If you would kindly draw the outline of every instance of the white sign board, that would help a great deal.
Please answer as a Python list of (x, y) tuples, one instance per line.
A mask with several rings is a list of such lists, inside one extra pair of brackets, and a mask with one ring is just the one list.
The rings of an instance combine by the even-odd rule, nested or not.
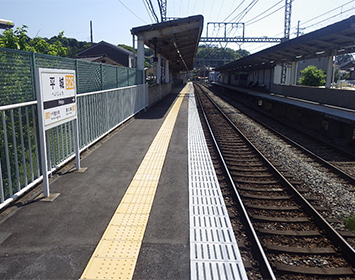
[(38, 68), (36, 74), (36, 87), (38, 103), (39, 127), (40, 137), (41, 159), (43, 178), (43, 184), (44, 196), (47, 197), (50, 195), (48, 175), (49, 174), (48, 169), (47, 145), (46, 138), (47, 130), (69, 121), (74, 120), (74, 129), (76, 161), (77, 170), (80, 170), (80, 159), (79, 140), (77, 115), (75, 71), (71, 70), (52, 69)]
[(75, 71), (73, 70), (45, 69), (41, 68), (39, 70), (40, 95), (40, 102), (42, 102), (42, 110), (44, 126), (45, 130), (49, 129), (76, 118), (77, 116), (76, 96), (75, 77)]

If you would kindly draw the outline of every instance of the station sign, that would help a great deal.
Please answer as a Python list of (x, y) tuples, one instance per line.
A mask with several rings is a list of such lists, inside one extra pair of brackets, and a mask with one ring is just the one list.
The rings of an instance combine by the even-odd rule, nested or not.
[(75, 70), (46, 69), (40, 68), (38, 71), (40, 97), (39, 100), (42, 104), (43, 123), (45, 130), (52, 128), (59, 125), (77, 118), (76, 92), (75, 81)]
[(37, 95), (38, 120), (39, 124), (39, 137), (41, 153), (41, 165), (43, 177), (43, 192), (46, 199), (50, 195), (48, 174), (49, 176), (49, 168), (50, 157), (48, 157), (47, 152), (49, 148), (48, 135), (48, 130), (52, 128), (73, 120), (73, 126), (76, 160), (76, 169), (80, 171), (80, 155), (79, 138), (77, 112), (76, 91), (75, 70), (70, 70), (54, 69), (38, 68), (36, 71), (36, 75), (35, 84)]

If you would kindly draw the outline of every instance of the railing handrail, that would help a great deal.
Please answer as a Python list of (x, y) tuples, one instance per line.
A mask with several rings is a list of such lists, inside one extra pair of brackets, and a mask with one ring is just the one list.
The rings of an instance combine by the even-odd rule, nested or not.
[(109, 92), (120, 90), (131, 88), (142, 86), (146, 85), (144, 84), (137, 84), (139, 85), (134, 85), (121, 87), (109, 89), (96, 91), (84, 93), (77, 94), (77, 97), (86, 96), (97, 94), (99, 94)]
[[(8, 105), (0, 106), (1, 128), (1, 133), (4, 138), (4, 154), (2, 154), (2, 163), (0, 163), (0, 210), (10, 203), (26, 190), (32, 187), (36, 184), (43, 178), (40, 171), (39, 156), (37, 133), (38, 124), (36, 121), (37, 107), (38, 101), (32, 101)], [(76, 95), (82, 100), (78, 104), (78, 115), (81, 131), (81, 136), (80, 151), (84, 150), (98, 140), (106, 135), (140, 111), (148, 106), (148, 88), (146, 84), (133, 85)], [(61, 126), (49, 131), (49, 137), (51, 140), (47, 143), (52, 150), (50, 153), (49, 161), (53, 161), (50, 167), (52, 171), (58, 168), (73, 158), (73, 145), (72, 140), (73, 128), (71, 122), (67, 122)], [(107, 113), (103, 113), (103, 108), (107, 109)], [(102, 93), (104, 98), (100, 98)], [(4, 185), (5, 180), (9, 180)], [(15, 175), (7, 176), (14, 173)]]
[(30, 106), (35, 105), (37, 104), (37, 100), (33, 101), (19, 103), (8, 105), (0, 106), (0, 111), (4, 111), (14, 109)]
[[(130, 88), (140, 87), (146, 85), (144, 84), (141, 84), (137, 85), (127, 86), (115, 88), (97, 91), (90, 92), (77, 94), (77, 97), (80, 98), (80, 97), (103, 93), (110, 92), (118, 90), (122, 90)], [(37, 104), (37, 100), (32, 101), (26, 102), (25, 102), (8, 105), (6, 105), (0, 106), (0, 111), (4, 111), (14, 109), (30, 106), (35, 105)]]

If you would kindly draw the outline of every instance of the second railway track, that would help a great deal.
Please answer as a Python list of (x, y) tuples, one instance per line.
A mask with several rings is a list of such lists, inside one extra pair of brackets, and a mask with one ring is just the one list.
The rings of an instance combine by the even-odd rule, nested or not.
[[(345, 219), (351, 220), (355, 215), (355, 180), (353, 175), (355, 171), (355, 161), (353, 156), (337, 148), (318, 140), (313, 137), (309, 138), (308, 134), (304, 134), (294, 131), (290, 127), (283, 125), (277, 120), (271, 119), (265, 114), (259, 112), (252, 108), (246, 107), (239, 102), (235, 102), (235, 96), (226, 96), (229, 102), (238, 108), (238, 109), (226, 104), (217, 97), (215, 97), (217, 102), (227, 109), (226, 111), (230, 116), (248, 136), (249, 140), (256, 144), (274, 165), (278, 166), (283, 175), (289, 179), (308, 200), (347, 240), (355, 248), (355, 234), (346, 229)], [(343, 171), (344, 166), (348, 167)], [(285, 132), (289, 137), (285, 137)], [(290, 139), (291, 136), (294, 140)]]
[(354, 271), (355, 263), (355, 251), (318, 213), (310, 204), (260, 153), (256, 152), (256, 148), (249, 142), (237, 130), (231, 122), (227, 120), (203, 92), (202, 88), (196, 86), (195, 91), (200, 99), (210, 126), (230, 174), (256, 231), (261, 244), (273, 269), (277, 279), (351, 279), (355, 277)]

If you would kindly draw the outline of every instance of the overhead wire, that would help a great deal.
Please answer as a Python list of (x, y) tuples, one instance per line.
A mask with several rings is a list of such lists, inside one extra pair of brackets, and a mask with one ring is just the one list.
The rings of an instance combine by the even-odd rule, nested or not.
[[(328, 14), (340, 8), (342, 8), (347, 5), (353, 2), (355, 2), (355, 0), (353, 0), (348, 2), (330, 10), (311, 19), (310, 19), (303, 23), (301, 24), (303, 25), (307, 23), (311, 22)], [(355, 7), (352, 7), (345, 11), (341, 11), (341, 12), (331, 16), (327, 18), (317, 22), (311, 25), (304, 27), (301, 28), (303, 29), (307, 29), (326, 21), (341, 15), (355, 9)], [(265, 44), (260, 46), (260, 45), (255, 48), (252, 48), (251, 51), (253, 51), (261, 48), (267, 45)], [(298, 26), (290, 28), (293, 30), (297, 30)], [(283, 33), (279, 33), (275, 35), (272, 37), (276, 37), (282, 34)]]
[[(239, 22), (240, 22), (252, 8), (256, 5), (259, 0), (252, 0), (247, 7), (231, 20), (228, 22), (231, 23), (232, 21)], [(233, 29), (233, 24), (226, 33), (229, 34)]]
[(221, 10), (223, 6), (223, 5), (218, 6), (220, 7), (218, 12), (217, 15), (217, 19), (219, 19), (219, 17)]
[(259, 19), (252, 22), (248, 23), (248, 25), (251, 25), (255, 23), (260, 21), (261, 20), (266, 18), (270, 16), (284, 8), (285, 8), (285, 5), (282, 6), (274, 11), (263, 17)]
[(155, 12), (153, 4), (151, 0), (149, 0), (150, 6), (151, 6), (151, 10), (153, 14), (153, 16), (155, 17), (157, 24), (159, 21), (159, 19), (156, 13)]
[(215, 3), (215, 1), (213, 0), (212, 3), (209, 15), (209, 18), (211, 18), (211, 13), (213, 12), (213, 8)]
[(155, 19), (158, 24), (159, 20), (155, 12), (154, 7), (151, 1), (152, 0), (145, 0), (150, 11), (152, 15)]
[(120, 0), (118, 0), (124, 7), (136, 17), (142, 21), (142, 22), (147, 23), (146, 21), (141, 18), (137, 15), (130, 9)]
[[(256, 5), (259, 0), (252, 0), (246, 8), (237, 15), (231, 20), (228, 22), (231, 23), (232, 21), (239, 22), (240, 22), (249, 11)], [(232, 25), (227, 32), (228, 36), (230, 33), (233, 29), (233, 25)]]
[(155, 19), (153, 19), (151, 14), (147, 6), (147, 4), (145, 0), (142, 0), (143, 3), (148, 14), (148, 15), (153, 23), (154, 20)]
[(281, 0), (269, 8), (253, 18), (244, 23), (250, 25), (255, 23), (271, 15), (276, 12), (285, 7), (285, 5), (282, 6), (276, 10), (265, 16), (259, 19), (256, 19), (266, 13), (281, 3), (285, 1), (283, 0)]
[(259, 0), (252, 0), (250, 4), (238, 15), (232, 20), (230, 22), (234, 20), (237, 21), (241, 21), (246, 15), (255, 5)]
[(244, 0), (229, 14), (223, 21), (225, 21), (223, 22), (227, 21), (228, 17), (229, 18), (241, 5), (246, 1)]
[(327, 18), (311, 25), (306, 27), (302, 27), (305, 29), (306, 29), (319, 24), (330, 19), (338, 16), (342, 14), (350, 11), (355, 9), (355, 7), (353, 7), (349, 9), (345, 11), (344, 11), (339, 14), (334, 15)]
[[(272, 6), (253, 18), (245, 22), (249, 25), (251, 25), (264, 19), (268, 17), (281, 10), (285, 5), (282, 6), (273, 11), (271, 10), (284, 1), (282, 0)], [(247, 7), (232, 19), (228, 22), (239, 19), (239, 21), (245, 17), (255, 5), (257, 1), (253, 0), (255, 1), (251, 1)], [(311, 25), (307, 26), (301, 29), (306, 29), (322, 23), (347, 13), (355, 9), (355, 7), (352, 7), (335, 15), (330, 16)], [(307, 23), (311, 22), (328, 14), (340, 8), (343, 8), (351, 3), (355, 2), (355, 0), (353, 0), (339, 6), (313, 18), (302, 23), (302, 27)], [(244, 0), (226, 17), (225, 21), (231, 17), (240, 7), (245, 1)], [(260, 49), (260, 48), (271, 44), (264, 44), (261, 46), (259, 45), (251, 50), (252, 51), (255, 49)], [(298, 26), (290, 28), (294, 31), (297, 30)], [(272, 36), (275, 37), (280, 36), (282, 33)], [(231, 27), (228, 32), (229, 33), (234, 29)], [(235, 29), (233, 33), (235, 34), (239, 30)], [(291, 2), (296, 1), (294, 0)], [(272, 12), (268, 13), (270, 11)]]
[(161, 17), (162, 22), (163, 20), (163, 16), (162, 5), (161, 1), (163, 0), (157, 0), (159, 10)]
[(325, 15), (336, 10), (345, 6), (353, 2), (355, 2), (355, 0), (351, 0), (353, 1), (350, 1), (335, 8), (315, 17), (303, 23), (304, 24), (305, 24), (312, 21)]

